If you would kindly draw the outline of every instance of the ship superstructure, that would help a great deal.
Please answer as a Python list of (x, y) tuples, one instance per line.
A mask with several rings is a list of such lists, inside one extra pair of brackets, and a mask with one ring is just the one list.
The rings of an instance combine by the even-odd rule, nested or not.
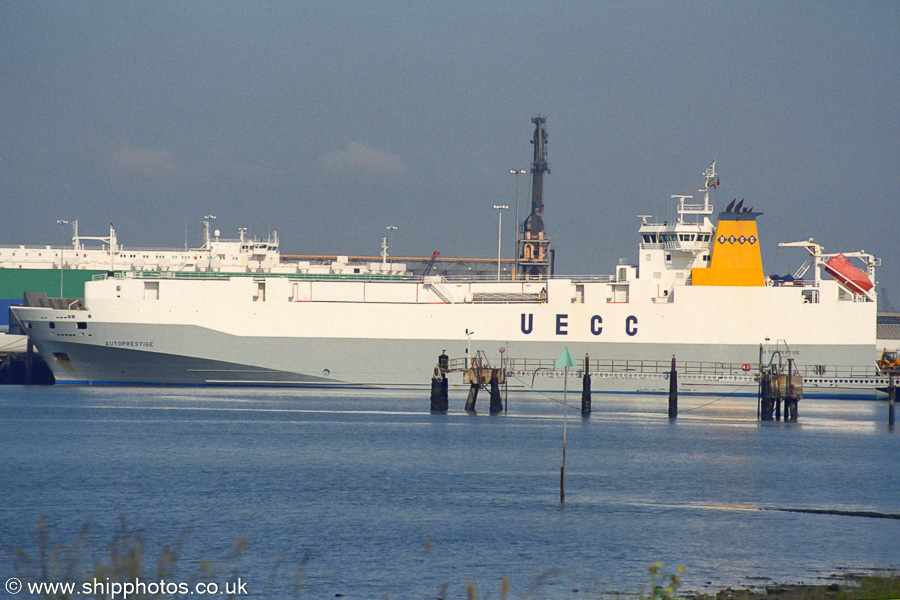
[(70, 246), (0, 246), (0, 269), (52, 269), (77, 270), (109, 271), (124, 270), (193, 271), (235, 272), (269, 269), (279, 264), (280, 258), (277, 232), (266, 241), (251, 240), (246, 237), (246, 228), (239, 229), (239, 239), (228, 239), (220, 238), (219, 230), (211, 231), (211, 223), (209, 219), (203, 221), (204, 243), (201, 247), (188, 249), (156, 248), (126, 248), (120, 244), (115, 229), (111, 223), (108, 236), (79, 236), (77, 219), (72, 222), (73, 232)]
[(127, 248), (120, 243), (114, 226), (110, 224), (108, 236), (85, 236), (79, 234), (77, 219), (72, 222), (72, 236), (69, 244), (57, 246), (13, 245), (0, 246), (0, 333), (9, 327), (8, 306), (22, 302), (24, 292), (37, 292), (60, 298), (78, 298), (83, 296), (83, 284), (98, 275), (119, 271), (204, 272), (228, 272), (232, 273), (270, 271), (281, 266), (277, 231), (265, 241), (251, 239), (246, 234), (246, 228), (241, 228), (237, 239), (220, 238), (220, 231), (211, 229), (211, 215), (202, 222), (204, 242), (200, 248)]
[[(702, 202), (694, 202), (693, 196), (673, 195), (671, 199), (678, 200), (675, 222), (651, 223), (649, 215), (641, 215), (638, 270), (621, 265), (617, 267), (617, 279), (621, 282), (636, 281), (638, 272), (644, 274), (642, 293), (652, 298), (654, 302), (668, 302), (674, 298), (675, 288), (692, 283), (690, 276), (692, 268), (705, 268), (709, 266), (712, 246), (712, 239), (716, 229), (710, 218), (714, 210), (710, 198), (710, 189), (717, 185), (718, 178), (714, 161), (704, 173), (705, 186), (699, 190), (703, 195)], [(626, 288), (620, 286), (619, 297), (625, 294)]]

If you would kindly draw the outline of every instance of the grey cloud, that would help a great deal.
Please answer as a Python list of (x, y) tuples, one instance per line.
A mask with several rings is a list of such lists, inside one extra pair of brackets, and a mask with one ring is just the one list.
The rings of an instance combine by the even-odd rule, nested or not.
[(320, 161), (326, 172), (332, 175), (384, 175), (396, 177), (400, 177), (406, 174), (408, 170), (402, 159), (393, 153), (368, 146), (358, 142), (350, 142), (344, 150), (327, 154), (321, 157)]

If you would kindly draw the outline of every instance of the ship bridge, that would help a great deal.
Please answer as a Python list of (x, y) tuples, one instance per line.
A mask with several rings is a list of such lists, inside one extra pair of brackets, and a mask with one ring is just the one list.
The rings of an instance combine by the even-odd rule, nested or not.
[(691, 269), (708, 267), (710, 263), (711, 249), (716, 229), (710, 218), (714, 210), (709, 191), (719, 185), (714, 162), (703, 174), (706, 184), (700, 191), (704, 195), (699, 203), (690, 195), (672, 195), (671, 198), (678, 201), (675, 221), (651, 222), (649, 215), (640, 215), (641, 223), (639, 234), (641, 238), (638, 273), (643, 285), (650, 286), (646, 293), (657, 301), (670, 301), (673, 296), (674, 287), (690, 283)]

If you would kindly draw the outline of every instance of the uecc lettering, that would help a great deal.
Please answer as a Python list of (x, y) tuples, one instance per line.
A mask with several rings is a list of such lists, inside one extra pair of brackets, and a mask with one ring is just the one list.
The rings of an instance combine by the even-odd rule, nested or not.
[[(555, 315), (553, 322), (555, 329), (555, 335), (562, 336), (568, 335), (570, 328), (573, 324), (569, 320), (569, 315), (565, 313), (560, 313)], [(587, 328), (590, 333), (595, 336), (600, 336), (604, 330), (604, 319), (599, 315), (593, 315), (587, 322)], [(521, 313), (520, 328), (522, 333), (528, 335), (532, 333), (534, 328), (534, 318), (533, 313)], [(623, 321), (623, 327), (626, 334), (631, 337), (637, 335), (638, 331), (638, 319), (635, 315), (630, 315)]]

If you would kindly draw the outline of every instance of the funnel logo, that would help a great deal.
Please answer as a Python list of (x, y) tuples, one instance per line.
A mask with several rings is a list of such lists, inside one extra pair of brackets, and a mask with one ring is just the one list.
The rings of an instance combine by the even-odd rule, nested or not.
[(730, 244), (739, 243), (742, 245), (746, 243), (753, 245), (758, 241), (756, 237), (752, 235), (749, 238), (744, 236), (736, 237), (733, 235), (727, 238), (723, 235), (720, 235), (717, 239), (717, 243), (724, 245), (726, 242)]

